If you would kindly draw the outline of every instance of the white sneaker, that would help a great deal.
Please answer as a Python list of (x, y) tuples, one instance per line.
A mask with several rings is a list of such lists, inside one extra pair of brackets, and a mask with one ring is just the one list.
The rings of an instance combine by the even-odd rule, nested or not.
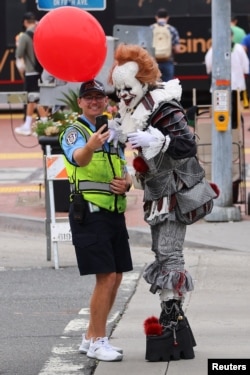
[[(90, 346), (91, 340), (86, 339), (85, 334), (83, 334), (82, 337), (82, 342), (79, 348), (79, 352), (83, 354), (85, 354), (87, 353)], [(123, 349), (118, 347), (112, 346), (114, 345), (109, 344), (111, 348), (117, 352), (122, 354), (123, 353)]]
[(91, 340), (89, 348), (87, 352), (87, 356), (90, 358), (96, 359), (102, 361), (107, 361), (111, 362), (116, 361), (121, 361), (123, 357), (124, 356), (120, 353), (114, 350), (110, 344), (109, 344), (107, 336), (102, 338), (98, 338), (95, 342)]
[(19, 135), (29, 136), (33, 133), (30, 132), (32, 131), (22, 126), (15, 128), (15, 133)]

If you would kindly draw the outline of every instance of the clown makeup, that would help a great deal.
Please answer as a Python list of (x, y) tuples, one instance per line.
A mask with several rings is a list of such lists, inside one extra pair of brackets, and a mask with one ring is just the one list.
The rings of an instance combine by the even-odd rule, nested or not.
[(127, 108), (131, 109), (135, 108), (137, 104), (141, 101), (147, 90), (148, 86), (147, 84), (141, 84), (139, 80), (135, 78), (138, 71), (138, 63), (130, 61), (120, 66), (116, 66), (113, 71), (112, 75), (112, 79), (116, 90), (117, 96), (123, 101)]

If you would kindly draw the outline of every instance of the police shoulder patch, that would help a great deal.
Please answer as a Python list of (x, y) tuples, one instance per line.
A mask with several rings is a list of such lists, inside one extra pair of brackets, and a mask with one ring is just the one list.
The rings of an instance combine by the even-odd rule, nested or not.
[(74, 129), (69, 130), (65, 135), (65, 138), (68, 145), (72, 145), (77, 141), (78, 135), (78, 131)]

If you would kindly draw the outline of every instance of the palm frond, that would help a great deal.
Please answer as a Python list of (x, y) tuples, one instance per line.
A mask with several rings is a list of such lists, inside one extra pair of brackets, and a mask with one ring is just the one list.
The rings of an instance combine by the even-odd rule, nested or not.
[(68, 93), (62, 92), (64, 93), (62, 93), (64, 97), (63, 99), (57, 99), (60, 101), (65, 104), (68, 108), (74, 112), (76, 112), (81, 113), (81, 109), (79, 108), (77, 100), (79, 95), (79, 90), (75, 91), (69, 88)]

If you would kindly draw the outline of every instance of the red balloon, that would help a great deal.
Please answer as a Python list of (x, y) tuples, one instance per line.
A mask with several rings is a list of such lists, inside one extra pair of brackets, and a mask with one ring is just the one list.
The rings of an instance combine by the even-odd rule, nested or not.
[(99, 22), (89, 13), (79, 8), (68, 6), (64, 6), (53, 10), (49, 12), (39, 21), (34, 34), (34, 48), (37, 58), (43, 67), (51, 74), (57, 78), (63, 80), (70, 82), (83, 82), (94, 78), (100, 70), (105, 60), (107, 50), (105, 34)]

